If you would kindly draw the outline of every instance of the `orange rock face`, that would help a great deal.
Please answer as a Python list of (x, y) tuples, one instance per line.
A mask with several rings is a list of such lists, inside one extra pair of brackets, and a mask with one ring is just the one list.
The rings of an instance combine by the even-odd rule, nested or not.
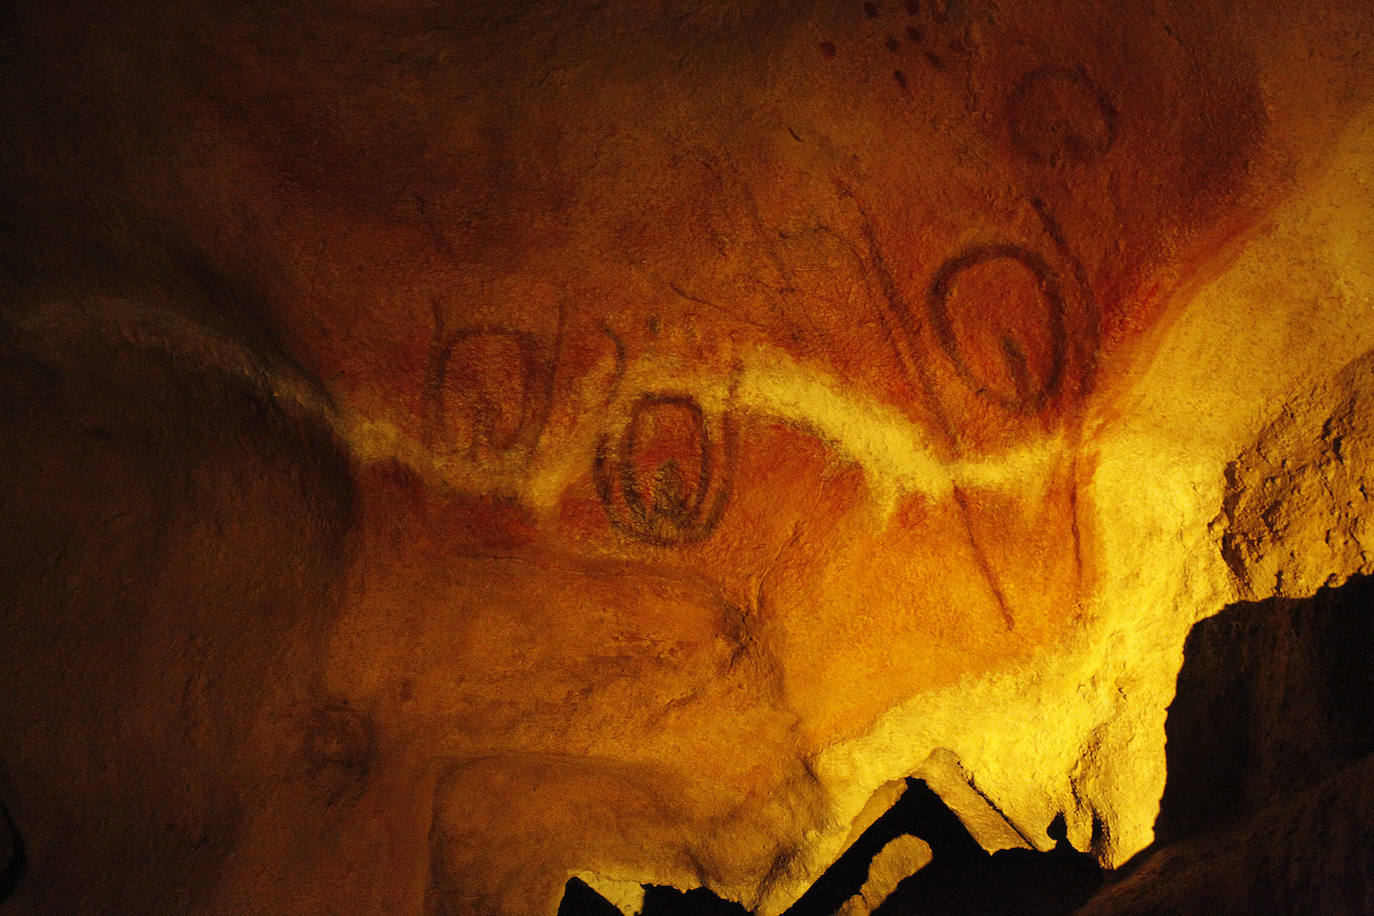
[[(779, 5), (307, 5), (14, 11), (7, 191), (9, 374), (6, 574), (19, 606), (5, 674), (5, 800), (32, 852), (16, 899), (34, 911), (68, 912), (146, 893), (103, 875), (159, 856), (186, 911), (374, 912), (527, 913), (553, 909), (566, 877), (582, 867), (630, 879), (710, 885), (767, 910), (812, 874), (808, 843), (837, 816), (816, 756), (864, 734), (891, 708), (1044, 658), (1084, 629), (1102, 574), (1091, 448), (1170, 320), (1284, 196), (1363, 91), (1336, 48), (1319, 65), (1347, 80), (1344, 96), (1273, 87), (1295, 73), (1262, 43), (1283, 26), (1315, 42), (1365, 13), (1304, 14), (1161, 2), (1115, 6), (891, 2)], [(101, 810), (118, 812), (115, 830), (68, 845)], [(127, 519), (138, 551), (96, 532)], [(175, 777), (202, 803), (154, 798)], [(114, 774), (73, 799), (69, 786), (96, 772)], [(145, 841), (193, 808), (202, 821)], [(43, 402), (57, 419), (44, 426), (24, 419)], [(126, 797), (124, 772), (149, 782)], [(137, 619), (101, 635), (115, 612)]]

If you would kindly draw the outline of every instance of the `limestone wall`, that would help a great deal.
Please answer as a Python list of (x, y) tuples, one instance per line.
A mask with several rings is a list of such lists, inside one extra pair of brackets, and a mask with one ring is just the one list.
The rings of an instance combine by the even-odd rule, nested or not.
[(572, 875), (634, 910), (640, 884), (708, 889), (759, 914), (781, 914), (880, 816), (902, 778), (921, 776), (986, 850), (1051, 849), (1050, 823), (1109, 869), (1151, 850), (1170, 778), (1168, 719), (1193, 628), (1239, 599), (1302, 598), (1370, 570), (1367, 514), (1374, 354), (1374, 12), (1365, 4), (895, 2), (851, 3), (331, 3), (13, 4), (6, 12), (0, 181), (0, 443), (0, 801), (11, 825), (0, 907), (21, 911), (554, 913)]

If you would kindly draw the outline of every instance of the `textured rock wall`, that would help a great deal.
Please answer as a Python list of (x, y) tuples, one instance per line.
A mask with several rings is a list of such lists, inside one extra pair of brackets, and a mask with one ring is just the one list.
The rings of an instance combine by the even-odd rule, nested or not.
[(1361, 576), (1339, 588), (1324, 589), (1312, 598), (1239, 603), (1198, 625), (1189, 639), (1167, 725), (1168, 780), (1156, 825), (1156, 847), (1131, 868), (1125, 878), (1098, 895), (1085, 911), (1094, 913), (1183, 911), (1203, 901), (1216, 912), (1364, 912), (1374, 903), (1374, 834), (1370, 827), (1370, 769), (1374, 747), (1374, 683), (1367, 660), (1374, 641), (1374, 580)]
[(1371, 413), (1374, 409), (1374, 354), (1366, 354), (1320, 385), (1287, 403), (1282, 414), (1227, 469), (1228, 491), (1220, 521), (1223, 555), (1246, 595), (1307, 596), (1324, 585), (1337, 585), (1350, 574), (1370, 571), (1370, 500), (1374, 485), (1371, 475)]
[(4, 10), (3, 267), (0, 792), (24, 865), (4, 904), (20, 911), (552, 913), (570, 875), (633, 905), (640, 883), (708, 888), (761, 914), (781, 913), (892, 803), (892, 786), (919, 774), (986, 849), (1048, 848), (1057, 815), (1072, 845), (1115, 867), (1151, 845), (1168, 781), (1167, 718), (1192, 628), (1239, 597), (1302, 596), (1364, 570), (1374, 282), (1374, 86), (1368, 4), (932, 3), (409, 4), (12, 4)]

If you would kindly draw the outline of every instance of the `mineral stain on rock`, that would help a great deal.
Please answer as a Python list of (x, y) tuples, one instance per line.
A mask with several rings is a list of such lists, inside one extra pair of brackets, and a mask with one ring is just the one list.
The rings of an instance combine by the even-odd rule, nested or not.
[[(1359, 710), (1332, 699), (1340, 682), (1362, 697), (1358, 620), (1329, 596), (1370, 567), (1372, 179), (1374, 6), (1350, 0), (1114, 4), (964, 0), (661, 3), (241, 4), (16, 0), (0, 17), (0, 633), (0, 895), (14, 912), (549, 914), (598, 888), (626, 907), (860, 913), (891, 893), (924, 908), (1070, 906), (1102, 869), (1144, 863), (1096, 897), (1195, 903), (1206, 885), (1199, 822), (1227, 816), (1228, 894), (1250, 906), (1290, 859), (1360, 903), (1358, 876), (1318, 853), (1357, 857), (1360, 821), (1326, 817), (1321, 804), (1365, 812), (1369, 784)], [(1197, 880), (1160, 885), (1177, 865)]]

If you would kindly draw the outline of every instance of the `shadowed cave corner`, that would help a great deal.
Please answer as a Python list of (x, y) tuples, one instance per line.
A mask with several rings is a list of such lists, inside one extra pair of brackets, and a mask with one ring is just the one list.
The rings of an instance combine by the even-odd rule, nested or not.
[(1359, 575), (1340, 587), (1323, 589), (1309, 599), (1272, 599), (1234, 604), (1194, 627), (1185, 644), (1185, 658), (1166, 724), (1168, 779), (1156, 825), (1157, 844), (1169, 844), (1190, 835), (1240, 821), (1327, 778), (1374, 751), (1374, 616), (1374, 578)]
[(1156, 842), (1117, 871), (1112, 882), (1083, 911), (1089, 915), (1194, 911), (1204, 902), (1212, 913), (1374, 913), (1374, 663), (1374, 578), (1357, 575), (1339, 587), (1323, 588), (1310, 598), (1240, 602), (1195, 625), (1185, 644), (1185, 656), (1166, 724), (1167, 781), (1156, 823)]

